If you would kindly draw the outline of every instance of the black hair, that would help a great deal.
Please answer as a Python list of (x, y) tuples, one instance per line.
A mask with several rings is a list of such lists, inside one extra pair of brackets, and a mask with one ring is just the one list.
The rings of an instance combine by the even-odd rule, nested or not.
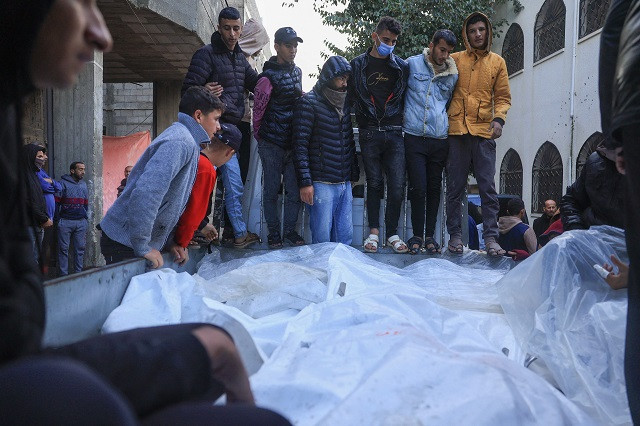
[(402, 30), (401, 25), (397, 20), (393, 18), (388, 16), (383, 16), (379, 21), (376, 28), (376, 33), (379, 34), (384, 30), (388, 30), (396, 35), (400, 35)]
[(449, 46), (456, 46), (457, 42), (457, 39), (455, 35), (451, 30), (445, 29), (438, 29), (434, 34), (432, 38), (432, 42), (434, 46), (438, 44), (440, 40), (444, 40)]
[[(486, 17), (479, 13), (477, 13), (471, 17), (467, 22), (466, 27), (468, 27), (470, 25), (476, 24), (478, 22), (483, 22), (487, 28), (488, 31), (489, 27), (489, 23)], [(465, 32), (466, 30), (466, 28), (465, 27)]]
[(236, 8), (232, 7), (226, 7), (221, 10), (218, 16), (218, 23), (220, 23), (222, 19), (233, 20), (237, 20), (241, 19), (239, 11)]
[(220, 99), (203, 86), (192, 86), (187, 89), (180, 100), (179, 108), (179, 112), (192, 116), (193, 116), (196, 110), (200, 110), (202, 113), (207, 114), (214, 110), (224, 111), (224, 105)]
[(508, 201), (507, 206), (507, 214), (511, 216), (515, 216), (519, 214), (521, 210), (525, 209), (524, 201), (522, 199), (518, 198), (513, 198)]
[(72, 162), (70, 166), (70, 170), (75, 170), (77, 165), (79, 164), (83, 164), (84, 166), (84, 162), (80, 161), (75, 161), (73, 162)]

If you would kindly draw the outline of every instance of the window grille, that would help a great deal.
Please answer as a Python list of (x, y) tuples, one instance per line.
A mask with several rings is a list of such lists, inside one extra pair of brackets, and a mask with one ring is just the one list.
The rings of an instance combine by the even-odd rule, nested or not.
[(514, 23), (510, 27), (506, 34), (502, 50), (502, 55), (506, 63), (509, 75), (510, 75), (524, 68), (524, 35), (520, 26)]
[(537, 15), (534, 33), (534, 63), (562, 49), (565, 43), (565, 26), (566, 8), (562, 0), (546, 0)]
[(541, 146), (536, 155), (534, 160), (532, 174), (533, 180), (532, 197), (533, 195), (532, 208), (532, 212), (539, 213), (543, 213), (544, 203), (547, 199), (551, 199), (559, 201), (563, 193), (563, 167), (561, 155), (556, 147), (552, 143), (547, 141)]
[(587, 158), (592, 154), (600, 143), (604, 140), (604, 135), (600, 132), (595, 132), (587, 139), (581, 148), (577, 157), (576, 164), (576, 177), (580, 176), (583, 167), (586, 162)]
[(603, 27), (605, 20), (611, 1), (612, 0), (580, 0), (580, 5), (579, 39)]
[(523, 169), (520, 157), (514, 149), (509, 149), (503, 159), (500, 169), (500, 194), (506, 194), (517, 195), (522, 199), (523, 175)]

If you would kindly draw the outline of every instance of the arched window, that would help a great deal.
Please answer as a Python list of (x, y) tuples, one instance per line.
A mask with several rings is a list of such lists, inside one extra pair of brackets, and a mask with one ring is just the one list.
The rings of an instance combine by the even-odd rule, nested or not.
[(532, 212), (539, 213), (543, 213), (544, 204), (545, 200), (551, 199), (559, 201), (563, 192), (563, 168), (561, 155), (555, 145), (547, 141), (539, 149), (535, 157), (533, 165)]
[(565, 44), (565, 24), (566, 8), (562, 0), (546, 0), (537, 15), (534, 32), (534, 63), (562, 49)]
[(502, 49), (502, 56), (506, 63), (509, 76), (516, 72), (522, 70), (524, 66), (524, 37), (522, 29), (519, 25), (514, 23), (510, 27), (506, 34)]
[(587, 158), (592, 154), (600, 143), (604, 140), (604, 135), (600, 132), (595, 132), (587, 139), (581, 148), (577, 157), (576, 164), (576, 176), (579, 176), (583, 167), (586, 162)]
[(579, 31), (579, 39), (603, 27), (604, 23), (611, 1), (612, 0), (580, 0)]
[(506, 194), (517, 195), (522, 199), (523, 173), (523, 169), (520, 157), (514, 149), (509, 149), (503, 158), (500, 170), (500, 194)]

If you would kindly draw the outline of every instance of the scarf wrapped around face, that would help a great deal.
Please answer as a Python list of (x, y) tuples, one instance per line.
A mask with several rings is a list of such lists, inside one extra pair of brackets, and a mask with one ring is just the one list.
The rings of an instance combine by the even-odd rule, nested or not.
[(347, 91), (337, 91), (325, 86), (323, 89), (323, 94), (329, 102), (337, 111), (341, 120), (345, 113), (343, 112), (346, 99)]

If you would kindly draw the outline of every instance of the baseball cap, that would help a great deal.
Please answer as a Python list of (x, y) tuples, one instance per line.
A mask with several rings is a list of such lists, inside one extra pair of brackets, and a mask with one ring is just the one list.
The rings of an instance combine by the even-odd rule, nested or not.
[(277, 30), (275, 34), (274, 41), (277, 43), (281, 43), (292, 42), (290, 41), (295, 40), (301, 43), (304, 41), (299, 37), (298, 37), (296, 32), (293, 28), (289, 27), (284, 27)]
[(227, 123), (222, 123), (221, 126), (221, 130), (217, 133), (215, 135), (219, 140), (233, 149), (238, 152), (240, 148), (242, 140), (242, 135), (238, 128), (234, 125)]

